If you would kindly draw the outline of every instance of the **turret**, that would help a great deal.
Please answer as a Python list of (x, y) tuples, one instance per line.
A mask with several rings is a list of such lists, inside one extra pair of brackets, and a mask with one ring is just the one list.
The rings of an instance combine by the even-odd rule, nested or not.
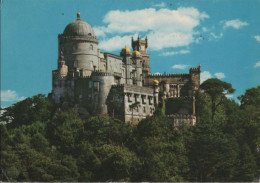
[(123, 63), (125, 64), (125, 76), (124, 74), (125, 79), (125, 83), (128, 84), (132, 84), (131, 72), (132, 68), (131, 52), (129, 48), (125, 46), (121, 51), (120, 55), (123, 59)]
[(132, 56), (133, 63), (135, 63), (135, 72), (133, 78), (133, 84), (136, 84), (138, 86), (142, 86), (142, 76), (143, 78), (142, 73), (142, 58), (141, 53), (137, 51), (133, 51)]
[(142, 54), (146, 54), (147, 52), (148, 43), (148, 39), (146, 36), (145, 40), (142, 40), (139, 35), (137, 40), (134, 40), (132, 36), (132, 46), (132, 47), (134, 51), (138, 51)]
[(191, 85), (192, 88), (191, 88), (193, 91), (198, 89), (200, 85), (200, 79), (201, 65), (200, 65), (196, 68), (190, 68), (190, 71), (189, 69), (191, 83), (192, 87)]
[(159, 101), (159, 81), (155, 79), (154, 81), (153, 79), (153, 83), (154, 95), (154, 101), (155, 107), (158, 107)]
[(68, 72), (68, 68), (67, 65), (65, 65), (64, 57), (62, 51), (61, 51), (59, 55), (60, 55), (59, 58), (58, 62), (58, 66), (59, 76), (62, 77), (66, 77)]
[(132, 38), (132, 47), (134, 51), (137, 51), (141, 53), (142, 57), (142, 69), (143, 77), (145, 77), (150, 74), (149, 59), (149, 54), (147, 52), (148, 44), (148, 40), (147, 36), (144, 40), (142, 40), (139, 35), (137, 40), (134, 40), (132, 36)]

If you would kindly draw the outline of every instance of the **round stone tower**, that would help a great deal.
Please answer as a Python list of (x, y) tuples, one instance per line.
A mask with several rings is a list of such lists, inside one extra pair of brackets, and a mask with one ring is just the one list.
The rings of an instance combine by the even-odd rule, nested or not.
[(99, 69), (98, 58), (98, 41), (92, 28), (89, 24), (85, 22), (80, 19), (80, 14), (78, 11), (77, 15), (77, 19), (66, 26), (63, 33), (58, 35), (58, 45), (59, 53), (62, 51), (67, 66), (69, 71), (73, 70), (78, 72), (80, 69), (84, 76), (89, 76), (94, 69)]

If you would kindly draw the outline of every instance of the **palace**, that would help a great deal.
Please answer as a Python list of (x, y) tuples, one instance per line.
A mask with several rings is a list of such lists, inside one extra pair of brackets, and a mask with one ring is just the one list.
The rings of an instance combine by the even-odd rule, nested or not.
[(200, 82), (200, 66), (190, 69), (188, 74), (165, 74), (157, 75), (151, 74), (149, 63), (149, 54), (147, 53), (148, 41), (147, 37), (143, 40), (138, 36), (137, 40), (132, 39), (132, 51), (126, 47), (122, 48), (119, 56), (114, 54), (101, 52), (98, 46), (98, 40), (95, 35), (94, 31), (90, 25), (80, 19), (80, 13), (77, 13), (77, 19), (66, 26), (63, 33), (58, 35), (58, 66), (57, 70), (52, 71), (52, 90), (50, 97), (57, 103), (66, 100), (70, 100), (75, 104), (85, 106), (89, 113), (93, 115), (109, 115), (126, 122), (131, 122), (135, 124), (140, 120), (148, 116), (152, 116), (158, 106), (165, 100), (166, 113), (176, 124), (181, 121), (185, 121), (192, 125), (196, 122), (195, 111), (195, 103), (194, 92), (199, 88)]

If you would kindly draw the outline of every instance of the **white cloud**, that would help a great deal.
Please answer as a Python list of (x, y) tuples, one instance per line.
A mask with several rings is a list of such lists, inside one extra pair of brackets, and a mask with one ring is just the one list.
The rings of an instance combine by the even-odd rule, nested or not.
[(152, 32), (148, 34), (148, 39), (150, 48), (153, 50), (161, 50), (165, 48), (174, 48), (178, 47), (187, 46), (193, 42), (194, 42), (194, 38), (193, 38), (192, 34), (187, 34), (179, 32), (180, 33), (175, 32), (164, 34), (166, 33), (160, 32)]
[(177, 51), (165, 52), (161, 53), (160, 56), (169, 56), (181, 54), (182, 55), (183, 54), (187, 54), (191, 52), (188, 50), (179, 50), (181, 51)]
[(131, 41), (130, 41), (133, 35), (129, 35), (125, 36), (122, 36), (124, 37), (118, 36), (117, 36), (107, 39), (103, 39), (105, 40), (100, 41), (99, 46), (99, 48), (103, 49), (107, 51), (112, 51), (121, 49), (125, 46), (127, 46), (129, 49), (131, 46)]
[[(112, 51), (118, 50), (119, 46), (114, 46), (113, 49), (105, 44), (111, 45), (109, 40), (122, 38), (129, 34), (137, 33), (146, 35), (148, 36), (149, 46), (152, 50), (160, 50), (164, 48), (171, 48), (185, 46), (189, 45), (195, 41), (193, 37), (196, 33), (194, 30), (198, 25), (199, 27), (201, 21), (209, 17), (206, 13), (202, 12), (195, 8), (191, 7), (183, 8), (185, 7), (181, 7), (176, 10), (164, 9), (166, 8), (157, 10), (153, 8), (136, 10), (130, 11), (124, 11), (116, 10), (110, 11), (104, 16), (103, 22), (108, 25), (99, 27), (94, 27), (97, 36), (101, 36), (101, 38), (109, 35), (110, 39), (100, 39), (102, 43), (103, 49), (110, 48), (110, 49), (106, 51)], [(123, 43), (120, 47), (121, 48), (127, 43)], [(132, 40), (128, 40), (129, 43)], [(114, 37), (114, 35), (118, 35)]]
[(160, 75), (161, 73), (160, 72), (156, 72), (156, 73), (153, 74), (155, 75)]
[(236, 19), (232, 20), (224, 21), (224, 28), (232, 27), (232, 28), (236, 29), (240, 29), (241, 27), (249, 25), (247, 22), (240, 21), (239, 19)]
[(166, 6), (164, 2), (160, 2), (162, 3), (152, 5), (153, 7), (157, 7), (161, 8)]
[(221, 33), (218, 35), (217, 35), (214, 33), (210, 33), (211, 37), (215, 39), (219, 39), (223, 37), (223, 33)]
[(175, 69), (181, 69), (182, 70), (187, 68), (188, 66), (189, 68), (189, 65), (179, 64), (175, 64), (177, 65), (173, 65), (172, 68)]
[[(212, 75), (209, 71), (203, 71), (202, 73), (201, 71), (200, 78), (200, 83), (202, 83), (206, 80), (214, 77)], [(219, 79), (222, 79), (226, 77), (224, 73), (220, 72), (218, 72), (214, 74), (215, 77)]]
[(221, 72), (216, 73), (214, 74), (218, 79), (222, 79), (225, 78), (225, 74)]
[(257, 36), (254, 36), (255, 40), (259, 42), (260, 42), (260, 36), (259, 35), (255, 35)]
[(105, 37), (106, 37), (106, 34), (105, 34), (107, 30), (106, 29), (105, 27), (101, 26), (97, 27), (93, 27), (94, 31), (96, 36)]
[(205, 32), (209, 31), (208, 30), (208, 28), (204, 27), (202, 27), (202, 31)]
[(260, 67), (260, 61), (256, 62), (254, 66), (255, 68)]
[(15, 92), (17, 91), (9, 90), (2, 90), (1, 93), (1, 101), (6, 102), (20, 101), (25, 99), (25, 97), (19, 97), (17, 93)]
[(202, 83), (206, 80), (212, 78), (212, 77), (211, 73), (207, 71), (204, 71), (200, 73), (200, 83)]

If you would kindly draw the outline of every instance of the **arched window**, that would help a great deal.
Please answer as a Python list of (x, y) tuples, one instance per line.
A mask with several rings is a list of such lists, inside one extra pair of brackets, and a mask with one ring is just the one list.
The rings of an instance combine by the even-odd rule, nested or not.
[(93, 45), (91, 44), (90, 43), (89, 50), (93, 50)]

